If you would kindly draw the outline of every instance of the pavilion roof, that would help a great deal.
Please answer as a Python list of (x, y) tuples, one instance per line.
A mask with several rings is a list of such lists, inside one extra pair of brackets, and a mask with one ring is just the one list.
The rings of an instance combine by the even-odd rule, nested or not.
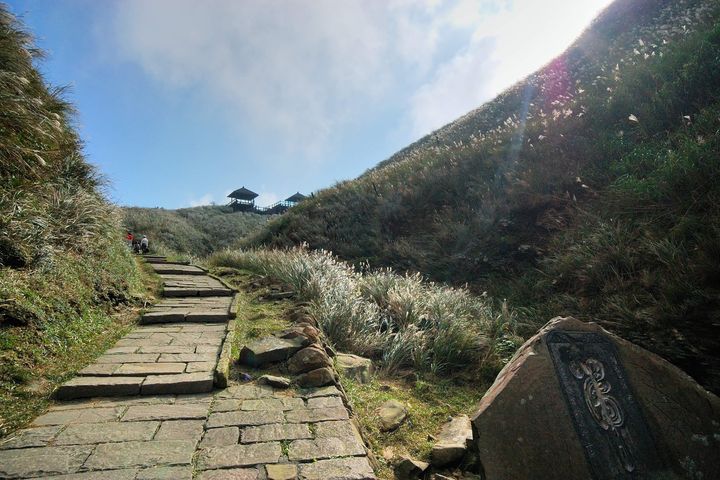
[(228, 197), (231, 198), (245, 200), (251, 200), (257, 197), (258, 194), (248, 189), (243, 186), (229, 194)]

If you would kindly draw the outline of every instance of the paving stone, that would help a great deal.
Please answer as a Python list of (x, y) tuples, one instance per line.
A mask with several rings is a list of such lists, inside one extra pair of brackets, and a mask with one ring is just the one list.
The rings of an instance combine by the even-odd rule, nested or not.
[(243, 468), (239, 469), (208, 470), (200, 473), (196, 480), (257, 480), (259, 477), (259, 471), (254, 468), (249, 469), (247, 468)]
[(288, 457), (290, 461), (306, 461), (345, 456), (357, 456), (366, 454), (364, 447), (355, 437), (331, 437), (327, 438), (320, 438), (313, 440), (296, 440), (291, 442), (288, 448)]
[(316, 462), (300, 464), (299, 469), (300, 478), (303, 480), (326, 480), (330, 479), (343, 480), (375, 480), (376, 478), (366, 457), (355, 457), (351, 458), (321, 460)]
[(307, 406), (309, 408), (336, 408), (334, 407), (344, 408), (344, 403), (340, 397), (332, 396), (325, 397), (320, 397), (312, 398), (308, 399)]
[(310, 423), (334, 420), (346, 420), (349, 418), (347, 410), (343, 408), (313, 409), (304, 409), (292, 410), (285, 412), (287, 422), (292, 423)]
[(307, 424), (280, 424), (278, 423), (244, 428), (241, 434), (241, 443), (251, 443), (275, 441), (285, 440), (308, 439), (313, 437)]
[(214, 345), (200, 344), (202, 345), (197, 345), (195, 348), (195, 352), (198, 353), (213, 353), (218, 356), (221, 347), (218, 343), (218, 345)]
[(186, 311), (156, 311), (154, 312), (149, 312), (142, 315), (140, 321), (141, 324), (166, 323), (180, 322), (185, 321)]
[(176, 363), (129, 363), (123, 364), (115, 371), (114, 375), (137, 376), (159, 375), (174, 374), (178, 374), (184, 372), (186, 365), (185, 363), (174, 362)]
[(209, 372), (213, 372), (217, 363), (213, 361), (214, 362), (188, 362), (185, 371), (186, 373)]
[(170, 344), (171, 339), (156, 339), (152, 338), (140, 339), (127, 339), (123, 338), (114, 344), (118, 347), (125, 346), (131, 346), (140, 347), (145, 346), (166, 345)]
[(316, 429), (315, 434), (315, 438), (344, 437), (354, 437), (358, 439), (361, 438), (359, 433), (351, 421), (335, 421), (321, 422), (314, 425)]
[(100, 376), (111, 376), (120, 366), (116, 364), (91, 364), (78, 371), (76, 375), (83, 376), (97, 377)]
[(130, 354), (135, 353), (138, 349), (138, 347), (114, 347), (105, 351), (104, 354)]
[[(159, 396), (151, 396), (122, 397), (116, 397), (92, 398), (84, 401), (87, 402), (91, 402), (88, 404), (97, 407), (122, 406), (161, 404), (171, 404), (175, 402), (175, 397), (163, 395)], [(57, 406), (50, 409), (63, 408)]]
[(114, 408), (91, 408), (71, 410), (66, 410), (50, 411), (36, 418), (31, 425), (36, 426), (63, 425), (66, 424), (92, 423), (110, 422), (118, 419), (125, 409), (121, 407)]
[(272, 465), (266, 465), (266, 470), (267, 480), (293, 480), (297, 479), (297, 466), (293, 464), (274, 464)]
[(60, 424), (56, 426), (40, 427), (21, 430), (11, 436), (0, 441), (0, 449), (11, 449), (33, 447), (39, 447), (44, 446), (59, 432), (62, 427)]
[(247, 385), (236, 385), (229, 387), (218, 394), (218, 398), (249, 399), (272, 397), (274, 391), (273, 388), (265, 385), (245, 384)]
[(122, 422), (161, 420), (194, 419), (205, 419), (208, 412), (208, 408), (207, 404), (191, 404), (153, 405), (144, 405), (130, 406), (122, 418)]
[(77, 471), (90, 454), (94, 447), (88, 446), (75, 446), (73, 447), (47, 447), (6, 450), (0, 450), (0, 478), (7, 479), (19, 478), (42, 477), (72, 473)]
[(70, 425), (58, 435), (54, 442), (55, 445), (73, 445), (148, 440), (152, 439), (160, 422), (113, 422), (109, 423), (95, 424), (91, 426), (83, 424)]
[(314, 388), (302, 389), (299, 393), (302, 397), (307, 398), (312, 398), (326, 396), (338, 396), (342, 393), (334, 386), (329, 386)]
[(42, 477), (46, 480), (131, 480), (135, 479), (138, 470), (134, 469), (123, 469), (119, 470), (107, 470), (103, 471), (85, 472), (65, 475), (46, 477)]
[(208, 428), (212, 428), (228, 426), (253, 426), (272, 423), (281, 423), (284, 419), (282, 411), (234, 411), (230, 412), (213, 413), (209, 416), (207, 424)]
[(159, 356), (158, 362), (213, 362), (217, 360), (217, 356), (212, 353), (182, 353), (178, 354), (164, 353)]
[(246, 466), (271, 463), (277, 463), (280, 459), (282, 455), (281, 445), (278, 441), (271, 443), (261, 443), (210, 448), (202, 451), (198, 461), (198, 466), (200, 470), (209, 470), (214, 469)]
[(156, 440), (191, 440), (197, 443), (200, 439), (203, 433), (203, 426), (205, 422), (204, 420), (172, 420), (162, 422), (160, 428), (154, 438)]
[(142, 363), (155, 362), (158, 360), (159, 354), (139, 354), (106, 354), (96, 359), (95, 362), (99, 364), (136, 363)]
[(177, 466), (173, 467), (163, 466), (158, 467), (153, 467), (140, 470), (137, 475), (136, 480), (192, 480), (192, 466)]
[(187, 345), (153, 345), (149, 346), (145, 346), (139, 347), (139, 352), (142, 353), (181, 354), (192, 354), (196, 351), (195, 347)]
[(186, 321), (191, 322), (223, 322), (228, 320), (229, 316), (227, 311), (199, 310), (197, 311), (190, 311), (186, 317)]
[(204, 448), (226, 446), (237, 444), (240, 436), (240, 429), (237, 427), (224, 427), (222, 428), (216, 428), (207, 430), (200, 444), (200, 448)]
[(188, 465), (192, 462), (192, 458), (195, 448), (195, 442), (184, 440), (164, 440), (160, 441), (130, 442), (98, 445), (84, 464), (84, 468), (101, 470), (108, 469), (134, 467), (148, 467), (162, 465)]
[(212, 390), (213, 386), (213, 376), (212, 372), (206, 373), (202, 371), (197, 373), (187, 373), (175, 375), (152, 375), (145, 378), (141, 391), (142, 395), (149, 394), (192, 393), (208, 392)]
[(280, 399), (270, 398), (265, 398), (261, 399), (250, 399), (242, 401), (241, 409), (248, 411), (276, 410), (282, 411), (286, 409), (285, 405), (283, 403)]
[(210, 393), (194, 393), (190, 394), (179, 394), (175, 396), (175, 404), (184, 404), (188, 403), (201, 404), (199, 403), (205, 404), (208, 410), (213, 399), (213, 395)]

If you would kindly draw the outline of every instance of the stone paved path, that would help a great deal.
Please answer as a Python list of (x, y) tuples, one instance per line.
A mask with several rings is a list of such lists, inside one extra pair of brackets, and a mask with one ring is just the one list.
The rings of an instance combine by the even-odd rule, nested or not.
[[(225, 335), (226, 323), (208, 323), (207, 319), (196, 320), (192, 312), (226, 311), (225, 322), (232, 293), (211, 277), (193, 273), (199, 284), (230, 292), (219, 297), (191, 298), (180, 297), (160, 302), (143, 320), (153, 322), (152, 313), (175, 315), (174, 320), (155, 318), (159, 322), (139, 326), (59, 390), (60, 397), (98, 397), (59, 402), (33, 421), (29, 427), (0, 442), (0, 478), (45, 478), (69, 480), (105, 479), (110, 480), (196, 479), (203, 480), (247, 479), (358, 479), (375, 479), (361, 438), (336, 387), (299, 390), (281, 390), (253, 383), (231, 385), (226, 389), (212, 393), (212, 370)], [(176, 282), (176, 273), (162, 274), (164, 282)], [(193, 284), (180, 287), (190, 291), (200, 290)]]

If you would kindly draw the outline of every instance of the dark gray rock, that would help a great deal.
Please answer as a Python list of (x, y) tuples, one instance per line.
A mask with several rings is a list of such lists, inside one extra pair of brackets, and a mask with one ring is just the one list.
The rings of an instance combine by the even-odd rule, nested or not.
[(329, 367), (333, 364), (327, 354), (323, 350), (311, 346), (303, 349), (293, 355), (288, 362), (288, 370), (294, 374), (302, 373), (325, 367)]
[(329, 367), (325, 367), (323, 368), (319, 368), (303, 374), (296, 378), (296, 383), (302, 387), (319, 387), (332, 384), (335, 380), (335, 372)]
[(290, 339), (286, 339), (270, 336), (255, 341), (243, 347), (240, 353), (240, 363), (254, 367), (258, 367), (265, 364), (276, 362), (284, 361), (307, 344), (307, 339), (304, 337), (298, 337)]
[(395, 476), (397, 480), (414, 480), (420, 478), (429, 467), (428, 463), (416, 460), (409, 457), (402, 457), (395, 466), (394, 469)]

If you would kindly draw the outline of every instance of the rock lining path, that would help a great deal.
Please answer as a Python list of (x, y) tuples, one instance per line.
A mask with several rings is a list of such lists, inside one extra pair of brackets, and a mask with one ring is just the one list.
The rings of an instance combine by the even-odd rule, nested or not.
[[(69, 480), (238, 479), (375, 479), (362, 440), (336, 387), (284, 391), (266, 385), (236, 384), (212, 394), (213, 373), (226, 332), (233, 292), (197, 267), (165, 263), (163, 258), (150, 258), (153, 268), (163, 277), (164, 289), (184, 290), (189, 296), (166, 298), (143, 315), (141, 324), (57, 391), (59, 398), (92, 397), (59, 402), (25, 428), (0, 443), (0, 478), (45, 478)], [(202, 296), (211, 290), (213, 296)]]

